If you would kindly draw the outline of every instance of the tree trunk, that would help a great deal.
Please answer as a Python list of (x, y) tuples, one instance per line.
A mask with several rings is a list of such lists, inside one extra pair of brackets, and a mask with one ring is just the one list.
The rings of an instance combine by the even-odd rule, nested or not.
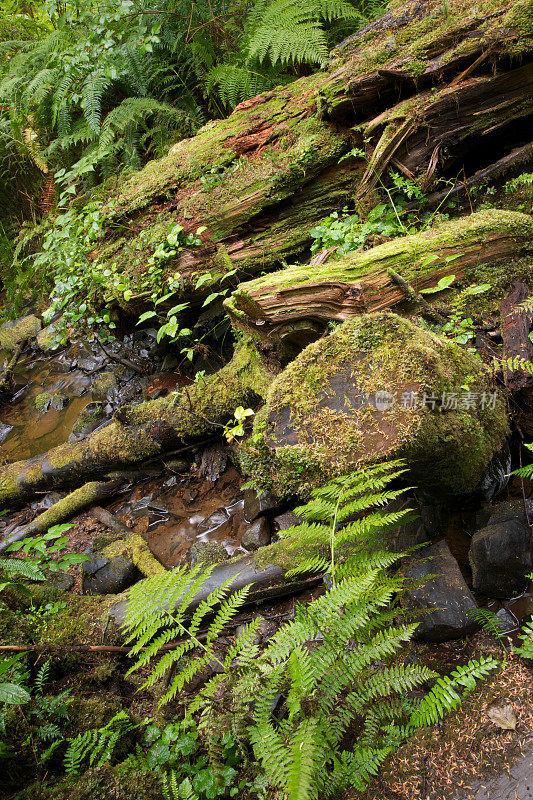
[(40, 457), (7, 465), (0, 472), (0, 507), (10, 506), (32, 497), (35, 493), (58, 488), (80, 486), (90, 479), (101, 479), (113, 471), (148, 460), (173, 449), (181, 442), (198, 440), (208, 432), (221, 433), (225, 423), (230, 421), (237, 406), (256, 405), (258, 400), (264, 396), (273, 376), (262, 361), (254, 346), (246, 341), (236, 351), (232, 361), (217, 373), (166, 397), (133, 406), (123, 406), (115, 413), (115, 419), (109, 426), (97, 431), (78, 443), (60, 445)]
[(389, 269), (395, 270), (417, 290), (434, 286), (441, 277), (452, 274), (459, 278), (470, 268), (480, 264), (491, 264), (517, 255), (528, 246), (533, 236), (533, 221), (528, 215), (512, 212), (492, 210), (449, 222), (422, 233), (397, 239), (364, 252), (357, 252), (323, 265), (310, 265), (291, 267), (241, 285), (226, 302), (227, 309), (238, 325), (254, 331), (264, 340), (285, 345), (302, 343), (302, 337), (310, 338), (318, 323), (326, 324), (329, 320), (344, 321), (361, 313), (380, 311), (405, 301), (405, 293), (391, 276)]

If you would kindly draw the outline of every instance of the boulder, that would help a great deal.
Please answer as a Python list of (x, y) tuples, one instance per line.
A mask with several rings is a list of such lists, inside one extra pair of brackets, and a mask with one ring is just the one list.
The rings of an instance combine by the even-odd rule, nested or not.
[(114, 372), (106, 371), (96, 376), (92, 382), (91, 387), (91, 393), (93, 397), (99, 400), (103, 400), (110, 399), (118, 386), (118, 382)]
[(282, 497), (293, 494), (306, 495), (317, 483), (383, 459), (405, 458), (410, 471), (407, 480), (437, 501), (478, 491), (495, 453), (500, 453), (508, 433), (505, 404), (490, 384), (487, 372), (479, 358), (458, 347), (455, 343), (391, 312), (364, 315), (348, 321), (305, 349), (271, 384), (264, 408), (254, 418), (254, 436), (241, 448), (240, 461), (258, 485)]
[(252, 522), (260, 516), (268, 512), (279, 509), (280, 505), (280, 500), (276, 495), (268, 491), (262, 491), (258, 492), (253, 489), (246, 489), (244, 493), (244, 517), (247, 522)]
[(121, 555), (110, 557), (97, 555), (82, 564), (82, 592), (89, 595), (104, 594), (118, 594), (126, 589), (142, 577), (131, 558)]
[(403, 604), (409, 609), (422, 613), (420, 624), (415, 633), (415, 638), (430, 641), (444, 641), (459, 638), (473, 631), (476, 625), (468, 614), (478, 607), (468, 588), (455, 559), (452, 555), (445, 541), (440, 541), (424, 548), (404, 569), (405, 576), (415, 582), (423, 581), (422, 585), (408, 590), (403, 598)]
[(207, 566), (219, 563), (228, 559), (229, 555), (225, 548), (221, 543), (213, 541), (196, 541), (191, 546), (187, 552), (186, 558), (188, 563), (191, 568), (200, 564)]
[(9, 434), (13, 429), (13, 426), (10, 425), (2, 422), (0, 422), (0, 444), (1, 444), (5, 441)]
[(469, 559), (472, 569), (474, 590), (487, 596), (506, 598), (521, 593), (527, 586), (528, 582), (526, 576), (531, 570), (532, 565), (531, 550), (531, 531), (523, 514), (518, 516), (512, 512), (491, 518), (488, 525), (476, 532), (473, 537), (469, 553)]
[(241, 542), (243, 547), (249, 551), (254, 551), (261, 547), (268, 545), (271, 540), (271, 527), (268, 521), (265, 517), (260, 517), (248, 527), (243, 534)]
[(23, 340), (35, 338), (41, 330), (41, 321), (34, 315), (29, 315), (16, 320), (9, 320), (0, 327), (0, 349), (10, 351), (14, 351)]
[(275, 533), (283, 532), (299, 524), (303, 521), (302, 518), (297, 515), (292, 511), (288, 511), (274, 517), (273, 521)]

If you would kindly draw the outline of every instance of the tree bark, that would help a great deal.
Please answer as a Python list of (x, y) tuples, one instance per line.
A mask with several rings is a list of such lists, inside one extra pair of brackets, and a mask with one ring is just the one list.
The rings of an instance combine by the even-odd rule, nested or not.
[(308, 324), (326, 323), (330, 320), (344, 321), (365, 312), (374, 312), (386, 309), (405, 301), (405, 294), (388, 272), (390, 268), (400, 272), (416, 291), (434, 286), (441, 277), (452, 274), (459, 278), (470, 268), (480, 264), (492, 264), (517, 255), (527, 247), (533, 236), (533, 222), (529, 216), (520, 213), (492, 210), (449, 222), (422, 233), (397, 239), (364, 252), (357, 252), (321, 266), (294, 266), (241, 285), (226, 302), (227, 310), (238, 325), (254, 331), (263, 340), (285, 344), (298, 341), (302, 335), (309, 335)]
[[(503, 352), (505, 360), (517, 359), (531, 363), (533, 359), (533, 345), (529, 338), (529, 334), (533, 320), (533, 314), (520, 306), (531, 294), (527, 286), (519, 282), (515, 282), (508, 296), (502, 300), (500, 305), (501, 327), (501, 332), (503, 340)], [(513, 393), (533, 386), (533, 376), (526, 370), (519, 369), (511, 370), (504, 366), (504, 378), (506, 387)]]

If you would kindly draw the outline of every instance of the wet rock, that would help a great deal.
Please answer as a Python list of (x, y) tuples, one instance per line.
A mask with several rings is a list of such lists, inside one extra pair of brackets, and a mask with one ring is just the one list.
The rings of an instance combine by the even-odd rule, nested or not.
[(229, 511), (222, 506), (197, 525), (200, 533), (209, 533), (217, 531), (229, 522), (231, 517)]
[(89, 595), (106, 594), (114, 594), (122, 592), (142, 577), (130, 558), (121, 555), (109, 558), (96, 556), (82, 564), (82, 592)]
[(87, 405), (80, 414), (74, 424), (69, 441), (74, 441), (82, 439), (95, 430), (106, 418), (102, 403), (98, 402), (92, 402)]
[(474, 534), (469, 553), (469, 559), (472, 569), (474, 590), (492, 597), (510, 597), (523, 591), (527, 586), (526, 575), (532, 568), (531, 549), (531, 531), (524, 519), (509, 512), (500, 516)]
[(252, 489), (246, 489), (244, 493), (244, 516), (247, 522), (252, 522), (260, 516), (267, 512), (279, 509), (281, 504), (280, 500), (276, 495), (269, 491), (259, 492), (259, 493)]
[(462, 530), (469, 536), (473, 536), (476, 531), (487, 525), (493, 512), (491, 504), (489, 502), (485, 501), (473, 509), (464, 509), (461, 513)]
[(477, 605), (465, 582), (458, 565), (445, 542), (441, 541), (423, 548), (419, 553), (406, 567), (404, 571), (406, 576), (414, 581), (425, 580), (422, 586), (408, 590), (401, 601), (407, 608), (423, 612), (419, 626), (415, 632), (415, 638), (430, 641), (444, 641), (462, 637), (474, 630), (475, 624), (467, 613), (476, 609)]
[[(440, 502), (478, 491), (494, 455), (501, 450), (508, 434), (508, 423), (503, 399), (496, 396), (494, 408), (480, 401), (443, 410), (442, 397), (453, 391), (460, 399), (462, 386), (467, 378), (477, 399), (493, 390), (480, 360), (461, 349), (454, 343), (391, 312), (358, 316), (337, 327), (333, 332), (310, 345), (275, 378), (269, 390), (263, 411), (254, 421), (255, 451), (263, 449), (261, 459), (245, 456), (247, 470), (264, 488), (286, 497), (292, 494), (304, 495), (318, 483), (351, 471), (359, 465), (400, 457), (406, 459), (412, 483)], [(504, 468), (500, 463), (496, 479), (484, 487), (485, 492), (493, 492)]]
[(9, 434), (13, 429), (13, 426), (3, 423), (0, 422), (0, 444), (2, 444), (6, 439)]
[(91, 387), (91, 393), (93, 397), (99, 400), (107, 400), (111, 397), (118, 387), (118, 382), (114, 373), (107, 371), (96, 376), (92, 382)]
[(189, 549), (186, 556), (187, 562), (191, 568), (199, 564), (207, 566), (219, 563), (229, 558), (227, 551), (221, 543), (210, 541), (196, 541)]
[(427, 541), (428, 537), (427, 531), (421, 521), (418, 504), (415, 497), (401, 496), (390, 502), (383, 509), (384, 514), (406, 512), (405, 521), (400, 525), (391, 526), (382, 530), (379, 543), (383, 548), (393, 552), (401, 553)]
[(72, 365), (73, 367), (77, 366), (81, 371), (92, 373), (102, 368), (106, 361), (106, 357), (100, 353), (95, 354), (84, 348), (79, 348), (76, 356), (72, 361)]
[(274, 525), (274, 529), (276, 533), (278, 533), (287, 530), (292, 527), (298, 525), (303, 521), (301, 517), (299, 517), (292, 511), (288, 511), (275, 517), (273, 521)]
[(36, 345), (44, 353), (52, 352), (58, 349), (61, 345), (57, 331), (56, 325), (50, 324), (39, 332), (36, 338)]
[(264, 517), (260, 517), (246, 529), (242, 537), (242, 546), (249, 551), (254, 551), (261, 547), (269, 544), (271, 540), (271, 529), (268, 520)]
[(509, 611), (503, 607), (496, 612), (496, 616), (501, 624), (501, 633), (507, 633), (511, 632), (515, 630), (519, 627), (519, 623), (516, 617)]
[(49, 492), (40, 500), (31, 504), (30, 507), (34, 510), (38, 510), (42, 511), (46, 510), (50, 508), (58, 502), (65, 497), (65, 493), (59, 492)]
[(502, 448), (493, 456), (482, 478), (480, 486), (480, 491), (484, 500), (489, 501), (501, 493), (509, 483), (511, 471), (511, 454), (507, 441)]
[(11, 351), (15, 350), (20, 342), (26, 339), (34, 339), (41, 330), (41, 321), (34, 315), (29, 315), (16, 320), (9, 320), (0, 327), (0, 349)]
[(179, 362), (176, 356), (172, 353), (168, 353), (164, 358), (160, 368), (164, 372), (171, 372), (178, 366)]
[(35, 396), (34, 401), (34, 406), (39, 413), (44, 414), (51, 410), (60, 411), (67, 407), (70, 401), (70, 398), (60, 395), (44, 391)]
[(429, 539), (433, 539), (438, 538), (444, 535), (443, 521), (442, 516), (442, 506), (439, 504), (431, 503), (422, 498), (418, 505), (420, 516), (420, 520)]

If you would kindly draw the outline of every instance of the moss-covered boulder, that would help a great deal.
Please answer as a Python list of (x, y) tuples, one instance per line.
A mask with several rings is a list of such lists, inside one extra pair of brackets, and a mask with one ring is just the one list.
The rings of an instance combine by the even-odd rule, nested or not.
[(41, 322), (35, 315), (30, 315), (16, 320), (11, 320), (0, 326), (0, 349), (10, 351), (14, 351), (20, 343), (26, 339), (34, 339), (41, 330)]
[(382, 459), (405, 458), (410, 469), (409, 480), (424, 490), (442, 497), (475, 492), (492, 457), (503, 446), (508, 430), (504, 404), (498, 396), (480, 359), (427, 329), (391, 312), (361, 316), (342, 325), (328, 336), (309, 346), (274, 380), (261, 413), (256, 417), (253, 438), (241, 449), (242, 464), (262, 488), (270, 488), (280, 495), (305, 494), (318, 482)]

